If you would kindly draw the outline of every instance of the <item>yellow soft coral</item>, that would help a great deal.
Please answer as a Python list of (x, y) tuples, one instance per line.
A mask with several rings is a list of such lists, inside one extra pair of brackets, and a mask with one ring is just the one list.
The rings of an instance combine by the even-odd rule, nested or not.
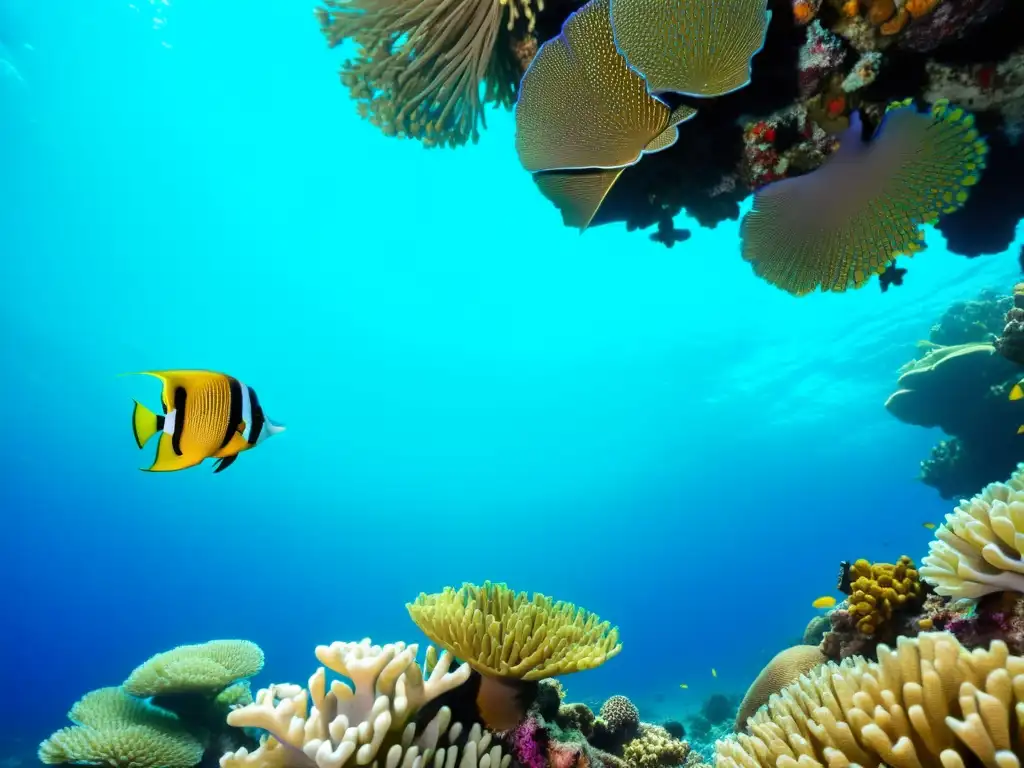
[(618, 630), (582, 608), (538, 594), (529, 597), (523, 592), (516, 594), (505, 585), (486, 582), (480, 587), (466, 583), (458, 590), (448, 587), (443, 592), (429, 595), (421, 593), (414, 602), (407, 605), (411, 618), (431, 640), (472, 665), (474, 669), (488, 675), (533, 681), (597, 667), (620, 652), (622, 646), (618, 639)]
[(936, 538), (929, 544), (929, 553), (922, 561), (921, 576), (942, 596), (973, 599), (998, 591), (1024, 592), (1024, 464), (1019, 466), (1007, 482), (990, 484), (969, 501), (961, 501), (935, 532)]
[(675, 738), (662, 727), (645, 723), (640, 723), (640, 735), (625, 744), (623, 755), (626, 763), (633, 768), (667, 768), (681, 765), (685, 762), (690, 751), (688, 743)]
[(195, 645), (183, 645), (166, 652), (157, 654), (135, 669), (124, 684), (124, 689), (134, 696), (146, 697), (170, 694), (191, 693), (203, 693), (215, 695), (235, 681), (255, 675), (263, 668), (264, 655), (256, 644), (242, 640), (217, 640)]
[[(232, 711), (227, 718), (231, 726), (263, 729), (268, 734), (253, 753), (243, 748), (221, 757), (220, 768), (286, 768), (292, 766), (314, 766), (318, 768), (342, 768), (347, 765), (397, 768), (434, 765), (467, 768), (507, 768), (510, 758), (477, 723), (468, 729), (451, 721), (452, 711), (446, 706), (439, 707), (428, 722), (415, 723), (416, 713), (435, 699), (463, 684), (471, 674), (468, 664), (450, 672), (453, 659), (447, 652), (437, 658), (426, 680), (416, 659), (418, 646), (401, 643), (374, 646), (368, 638), (358, 643), (338, 643), (316, 647), (316, 657), (323, 665), (309, 679), (308, 690), (292, 684), (273, 685), (258, 692), (254, 703)], [(351, 686), (338, 680), (327, 683), (325, 667), (352, 682)]]
[(204, 748), (201, 742), (182, 728), (175, 716), (132, 697), (120, 688), (111, 687), (92, 691), (74, 705), (68, 715), (74, 726), (62, 728), (41, 743), (38, 752), (39, 761), (48, 764), (65, 763), (107, 765), (116, 768), (190, 768), (201, 760)]
[(877, 663), (854, 657), (820, 666), (773, 697), (749, 722), (750, 734), (740, 734), (716, 743), (716, 768), (819, 768), (844, 766), (910, 768), (962, 768), (966, 765), (983, 765), (989, 768), (1020, 768), (1024, 745), (1024, 658), (1010, 655), (1005, 643), (995, 640), (988, 650), (967, 651), (950, 633), (924, 633), (913, 639), (901, 636), (895, 650), (880, 644)]
[(858, 631), (872, 637), (880, 627), (891, 619), (894, 613), (906, 605), (916, 603), (921, 597), (920, 578), (912, 560), (904, 554), (895, 564), (883, 563), (872, 564), (863, 559), (857, 560), (850, 568), (849, 576), (851, 593), (848, 611), (856, 619)]

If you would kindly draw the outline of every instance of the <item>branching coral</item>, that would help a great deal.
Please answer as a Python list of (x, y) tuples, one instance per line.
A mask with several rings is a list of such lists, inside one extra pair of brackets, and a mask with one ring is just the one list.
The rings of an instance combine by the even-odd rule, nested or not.
[(67, 717), (76, 725), (61, 729), (41, 743), (38, 753), (40, 761), (47, 764), (80, 763), (111, 766), (115, 768), (190, 768), (199, 762), (205, 752), (203, 743), (183, 727), (176, 716), (133, 697), (118, 686), (94, 690), (75, 703)]
[(480, 126), (486, 126), (480, 94), (481, 82), (487, 82), (485, 99), (509, 106), (515, 101), (516, 85), (522, 70), (512, 45), (501, 51), (496, 47), (503, 27), (514, 30), (521, 16), (526, 20), (527, 35), (533, 31), (536, 11), (543, 11), (543, 0), (537, 0), (536, 10), (529, 0), (327, 0), (316, 14), (331, 48), (351, 38), (359, 46), (357, 55), (343, 63), (341, 77), (363, 115), (389, 135), (417, 138), (427, 146), (456, 146), (478, 138)]
[(988, 650), (967, 651), (950, 633), (925, 633), (916, 638), (900, 638), (895, 650), (880, 645), (878, 663), (856, 657), (819, 667), (774, 696), (749, 722), (750, 731), (716, 743), (716, 767), (721, 768), (816, 768), (857, 764), (863, 768), (929, 766), (956, 768), (980, 763), (993, 768), (1019, 768), (1024, 750), (1024, 658), (1010, 655), (1005, 643), (994, 641)]
[(597, 667), (620, 652), (622, 646), (618, 639), (618, 630), (582, 608), (538, 594), (528, 597), (523, 591), (517, 594), (504, 585), (485, 582), (482, 587), (466, 583), (458, 591), (448, 586), (443, 592), (429, 595), (422, 593), (407, 607), (413, 620), (431, 640), (472, 665), (475, 670), (487, 675), (533, 681)]
[(906, 556), (901, 556), (896, 564), (882, 563), (871, 563), (863, 559), (857, 560), (850, 566), (848, 576), (849, 612), (857, 617), (857, 629), (865, 635), (873, 636), (880, 627), (892, 619), (894, 612), (916, 605), (920, 600), (922, 592), (919, 575), (912, 560)]
[(921, 575), (942, 596), (974, 599), (990, 593), (1007, 590), (1024, 592), (1024, 464), (1004, 483), (992, 483), (969, 501), (961, 501), (935, 533), (936, 537), (929, 546), (929, 554), (923, 560)]
[[(465, 731), (462, 723), (451, 723), (451, 710), (443, 705), (420, 729), (413, 719), (424, 706), (466, 682), (471, 672), (467, 664), (451, 672), (451, 654), (443, 653), (426, 679), (416, 660), (418, 646), (401, 643), (375, 646), (367, 638), (358, 643), (338, 643), (316, 647), (316, 656), (322, 665), (309, 679), (308, 690), (289, 683), (259, 690), (254, 703), (229, 713), (230, 725), (264, 729), (267, 733), (259, 748), (250, 753), (244, 748), (221, 757), (221, 768), (340, 768), (347, 764), (411, 768), (421, 765), (455, 766), (457, 759), (461, 768), (505, 768), (511, 760), (477, 723), (470, 727), (465, 745), (456, 747)], [(325, 667), (351, 681), (352, 685), (335, 679), (328, 687)]]

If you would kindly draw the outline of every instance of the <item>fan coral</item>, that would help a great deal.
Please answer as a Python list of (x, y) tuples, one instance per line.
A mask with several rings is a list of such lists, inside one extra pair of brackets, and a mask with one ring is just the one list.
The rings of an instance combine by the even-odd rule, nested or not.
[(721, 96), (744, 87), (750, 82), (751, 60), (763, 46), (771, 14), (767, 10), (767, 0), (719, 0), (710, 3), (701, 0), (611, 0), (611, 22), (615, 32), (615, 44), (632, 67), (644, 77), (651, 92), (672, 92), (704, 97)]
[[(648, 93), (644, 79), (631, 70), (616, 48), (609, 16), (609, 0), (592, 0), (568, 18), (560, 35), (543, 44), (523, 78), (515, 111), (517, 152), (524, 169), (534, 172), (574, 169), (621, 169), (638, 161), (644, 152), (658, 152), (674, 144), (678, 136), (677, 125), (695, 115), (694, 109), (683, 106), (674, 111)], [(619, 174), (610, 170), (588, 174), (559, 174), (535, 177), (543, 193), (558, 205), (567, 224), (586, 229)]]
[[(419, 138), (426, 146), (456, 146), (479, 139), (479, 127), (486, 127), (480, 93), (481, 82), (487, 83), (485, 99), (511, 107), (521, 69), (509, 40), (502, 49), (497, 46), (503, 27), (511, 33), (521, 16), (526, 18), (527, 34), (532, 33), (536, 15), (530, 0), (326, 0), (316, 15), (331, 48), (351, 38), (358, 44), (357, 56), (342, 63), (341, 79), (359, 105), (360, 113), (389, 135)], [(536, 11), (543, 10), (543, 0), (538, 0)]]
[(686, 760), (690, 750), (688, 743), (674, 738), (668, 731), (659, 726), (643, 723), (640, 727), (640, 735), (626, 744), (623, 756), (628, 765), (634, 768), (667, 768), (683, 764)]
[(157, 654), (133, 670), (124, 684), (125, 691), (135, 696), (144, 697), (195, 692), (215, 695), (237, 680), (253, 676), (260, 672), (264, 663), (264, 657), (260, 648), (252, 642), (241, 640), (218, 640), (196, 645), (185, 645)]
[[(346, 764), (370, 765), (375, 768), (437, 764), (459, 764), (467, 768), (506, 768), (511, 759), (478, 724), (473, 724), (463, 746), (456, 746), (465, 732), (462, 723), (451, 723), (451, 710), (443, 705), (420, 729), (413, 720), (418, 712), (429, 703), (466, 682), (472, 672), (466, 663), (451, 672), (452, 656), (443, 652), (427, 679), (416, 661), (418, 645), (400, 643), (378, 646), (365, 639), (358, 643), (334, 643), (316, 648), (316, 657), (323, 665), (310, 677), (308, 690), (292, 684), (273, 685), (258, 692), (254, 703), (231, 712), (227, 720), (232, 726), (263, 729), (269, 734), (253, 753), (243, 748), (223, 755), (220, 768), (341, 768)], [(325, 667), (351, 681), (353, 686), (334, 679), (328, 687)]]
[(990, 484), (969, 501), (961, 501), (953, 511), (945, 516), (945, 523), (935, 530), (935, 539), (929, 544), (929, 553), (922, 561), (921, 576), (942, 596), (975, 599), (990, 593), (1007, 590), (1024, 592), (1024, 465), (1020, 465), (1007, 482)]
[(852, 119), (839, 147), (820, 169), (804, 177), (788, 178), (757, 190), (753, 209), (742, 221), (743, 257), (752, 264), (756, 274), (794, 295), (805, 295), (819, 288), (824, 291), (843, 291), (864, 286), (872, 275), (881, 272), (897, 255), (919, 251), (923, 246), (922, 224), (935, 222), (940, 214), (955, 211), (967, 201), (967, 189), (977, 183), (987, 149), (973, 125), (973, 117), (940, 101), (928, 114), (922, 114), (907, 103), (892, 104), (874, 142), (862, 144), (860, 119)]
[(538, 594), (530, 598), (523, 592), (516, 594), (505, 585), (486, 582), (480, 587), (467, 583), (457, 590), (447, 586), (443, 592), (429, 595), (422, 593), (407, 608), (414, 622), (431, 640), (470, 664), (483, 674), (531, 681), (598, 667), (621, 651), (617, 630), (582, 608)]
[(894, 612), (918, 603), (921, 595), (921, 586), (918, 572), (909, 556), (901, 556), (896, 564), (880, 563), (872, 564), (863, 559), (857, 560), (850, 567), (846, 579), (850, 596), (848, 611), (857, 617), (857, 630), (868, 636), (874, 635), (879, 627), (891, 620)]
[(87, 694), (72, 707), (67, 717), (76, 725), (61, 729), (41, 743), (38, 753), (40, 761), (47, 764), (70, 763), (83, 763), (112, 766), (116, 768), (190, 768), (199, 762), (204, 752), (204, 744), (183, 728), (176, 716), (132, 697), (119, 687), (97, 689)]
[(950, 633), (924, 633), (914, 639), (900, 637), (895, 650), (879, 645), (879, 662), (869, 662), (859, 657), (821, 666), (771, 698), (749, 721), (750, 734), (739, 734), (716, 743), (716, 768), (813, 768), (856, 764), (865, 768), (888, 766), (943, 766), (957, 768), (977, 763), (1000, 768), (1019, 768), (1024, 735), (1024, 658), (1010, 655), (1005, 643), (994, 641), (988, 650), (967, 651)]
[(743, 729), (749, 717), (755, 713), (771, 696), (797, 680), (802, 675), (826, 661), (826, 657), (816, 645), (798, 645), (779, 652), (768, 663), (750, 686), (739, 706), (734, 725), (736, 731)]

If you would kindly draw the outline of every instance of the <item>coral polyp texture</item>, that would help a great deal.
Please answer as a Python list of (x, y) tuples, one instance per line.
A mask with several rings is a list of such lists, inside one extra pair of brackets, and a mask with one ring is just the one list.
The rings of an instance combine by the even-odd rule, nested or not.
[(1024, 464), (1006, 482), (990, 484), (970, 500), (961, 501), (936, 530), (934, 539), (929, 546), (929, 553), (923, 560), (921, 575), (941, 596), (975, 599), (994, 592), (1009, 591), (1024, 593)]
[(777, 694), (747, 722), (747, 731), (716, 743), (716, 768), (782, 768), (840, 766), (915, 768), (984, 765), (993, 768), (1020, 768), (1024, 745), (1024, 658), (1012, 655), (1003, 641), (993, 641), (988, 649), (966, 650), (952, 634), (935, 632), (900, 638), (895, 647), (879, 646), (877, 663), (856, 657), (819, 666)]
[(179, 646), (171, 650), (157, 654), (133, 670), (124, 684), (125, 691), (135, 696), (145, 697), (193, 692), (220, 691), (237, 680), (254, 676), (262, 670), (264, 662), (262, 650), (255, 644), (244, 640), (219, 640), (200, 644)]
[(736, 730), (741, 730), (749, 717), (768, 701), (771, 696), (794, 682), (809, 671), (828, 660), (817, 645), (798, 645), (783, 650), (773, 657), (750, 686), (739, 706), (734, 725)]
[(618, 630), (591, 613), (570, 603), (555, 600), (540, 594), (516, 593), (505, 585), (485, 582), (481, 587), (466, 583), (458, 590), (447, 586), (441, 593), (429, 594), (421, 593), (407, 608), (413, 620), (430, 640), (471, 664), (474, 669), (486, 675), (532, 681), (594, 668), (621, 652)]
[(920, 602), (922, 591), (919, 573), (910, 557), (901, 556), (895, 564), (883, 563), (870, 563), (862, 558), (850, 565), (848, 574), (850, 595), (848, 610), (856, 619), (857, 629), (864, 635), (873, 636), (880, 627), (892, 620), (894, 613), (914, 606)]
[[(427, 677), (416, 660), (418, 645), (398, 643), (379, 646), (368, 640), (317, 646), (315, 653), (322, 666), (310, 677), (307, 689), (293, 684), (273, 685), (258, 692), (253, 703), (230, 712), (227, 722), (233, 726), (262, 729), (266, 734), (253, 752), (243, 748), (224, 755), (220, 761), (221, 768), (304, 768), (340, 768), (346, 765), (368, 765), (383, 768), (414, 768), (432, 763), (439, 768), (505, 768), (511, 759), (479, 724), (453, 723), (451, 709), (442, 705), (420, 729), (413, 720), (426, 705), (466, 682), (472, 670), (465, 663), (452, 671), (452, 655), (442, 652)], [(326, 669), (352, 681), (327, 680)]]
[[(536, 11), (543, 10), (543, 0), (537, 0), (536, 7), (528, 0), (327, 0), (316, 15), (331, 48), (352, 39), (358, 52), (342, 64), (341, 80), (357, 103), (361, 115), (376, 125), (387, 135), (414, 138), (429, 146), (456, 146), (478, 139), (480, 127), (485, 127), (484, 101), (509, 106), (514, 102), (518, 81), (524, 68), (518, 54), (532, 39)], [(508, 36), (522, 18), (525, 28), (516, 41)]]

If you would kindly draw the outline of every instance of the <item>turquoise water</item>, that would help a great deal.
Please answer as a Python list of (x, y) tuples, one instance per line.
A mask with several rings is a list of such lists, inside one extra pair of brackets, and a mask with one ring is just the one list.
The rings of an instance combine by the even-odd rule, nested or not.
[[(768, 657), (800, 636), (815, 597), (830, 592), (840, 559), (922, 557), (931, 534), (920, 523), (939, 519), (949, 505), (914, 478), (937, 434), (899, 424), (881, 407), (902, 365), (947, 306), (989, 285), (1005, 291), (1019, 275), (1015, 252), (971, 261), (945, 253), (936, 232), (899, 289), (793, 298), (758, 280), (740, 257), (736, 221), (695, 233), (671, 251), (615, 224), (580, 234), (567, 229), (516, 163), (510, 115), (493, 113), (480, 145), (452, 152), (384, 138), (355, 115), (311, 14), (302, 5), (178, 1), (161, 8), (110, 2), (57, 6), (7, 0), (0, 14), (0, 229), (0, 508), (8, 525), (0, 543), (8, 579), (0, 679), (20, 695), (0, 727), (15, 752), (63, 725), (67, 706), (88, 689), (120, 682), (137, 662), (175, 644), (228, 636), (254, 639), (268, 654), (261, 682), (308, 677), (314, 645), (335, 639), (422, 640), (402, 606), (419, 592), (486, 578), (576, 602), (620, 626), (625, 650), (604, 668), (565, 679), (571, 699), (629, 693), (647, 720), (677, 715), (714, 692), (742, 693)], [(269, 416), (290, 429), (214, 477), (211, 466), (167, 475), (138, 473), (153, 457), (135, 448), (129, 422), (132, 397), (157, 406), (157, 382), (117, 373), (174, 367), (212, 367), (256, 388)]]

